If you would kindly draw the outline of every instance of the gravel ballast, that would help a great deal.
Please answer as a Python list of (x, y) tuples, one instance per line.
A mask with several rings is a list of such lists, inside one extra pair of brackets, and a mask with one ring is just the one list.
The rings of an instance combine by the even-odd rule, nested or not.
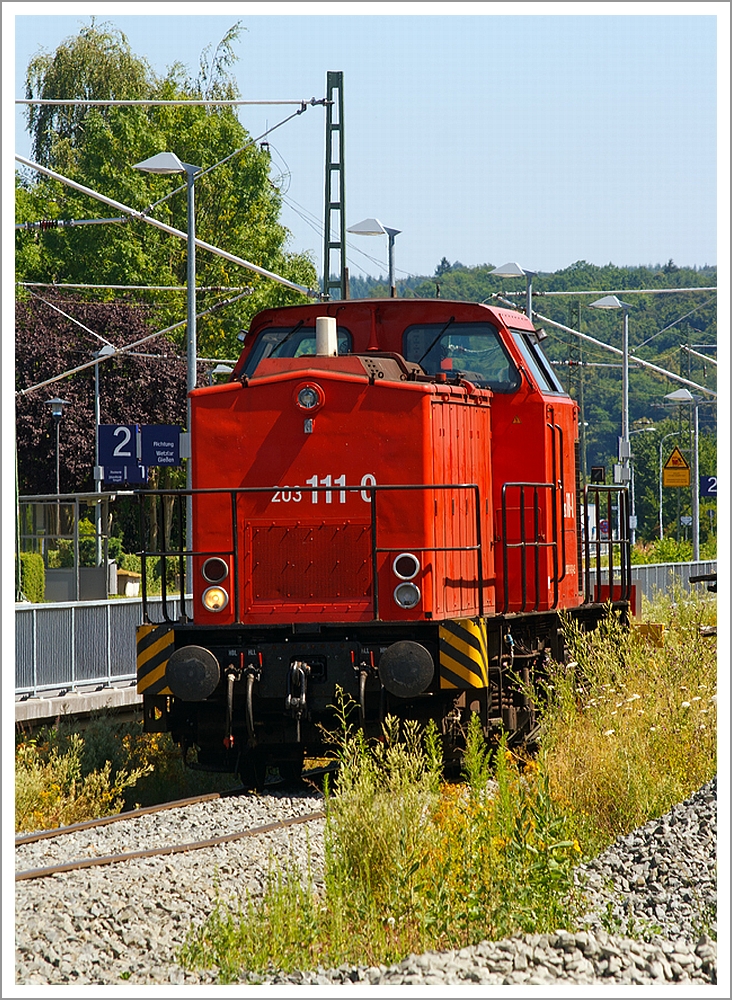
[[(546, 984), (707, 985), (717, 982), (716, 915), (716, 778), (664, 816), (617, 840), (602, 856), (576, 870), (576, 878), (586, 893), (589, 909), (580, 932), (522, 936), (448, 952), (411, 956), (391, 967), (353, 967), (242, 979), (275, 985), (337, 985)], [(322, 873), (324, 821), (320, 820), (201, 851), (89, 869), (16, 884), (16, 983), (30, 985), (70, 985), (215, 984), (215, 970), (190, 973), (178, 965), (175, 958), (190, 928), (205, 921), (217, 898), (224, 902), (263, 892), (272, 860)], [(219, 800), (17, 848), (16, 870), (31, 869), (93, 854), (101, 856), (215, 836), (318, 810), (323, 802), (318, 794), (295, 795), (278, 793)]]

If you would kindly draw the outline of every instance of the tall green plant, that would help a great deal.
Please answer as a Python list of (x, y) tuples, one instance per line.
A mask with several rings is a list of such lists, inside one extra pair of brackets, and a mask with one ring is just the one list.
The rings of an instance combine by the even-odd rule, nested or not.
[(20, 579), (22, 593), (28, 601), (35, 603), (42, 603), (45, 597), (45, 569), (42, 555), (40, 553), (20, 552), (21, 575)]

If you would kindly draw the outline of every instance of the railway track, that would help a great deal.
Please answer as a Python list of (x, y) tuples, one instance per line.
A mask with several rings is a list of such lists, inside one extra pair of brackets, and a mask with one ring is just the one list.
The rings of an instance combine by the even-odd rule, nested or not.
[[(244, 789), (235, 789), (227, 792), (210, 793), (141, 808), (53, 829), (18, 835), (15, 839), (16, 858), (21, 855), (15, 877), (16, 882), (47, 878), (56, 875), (94, 868), (217, 848), (243, 839), (261, 837), (291, 827), (324, 819), (325, 813), (320, 809), (259, 823), (247, 823), (215, 836), (188, 837), (188, 831), (194, 832), (206, 825), (205, 821), (186, 820), (186, 812), (195, 813), (197, 808), (226, 799), (234, 803), (245, 796)], [(96, 834), (116, 824), (130, 824), (130, 840), (138, 838), (146, 845), (134, 850), (104, 850), (104, 837), (98, 838)], [(306, 773), (313, 784), (332, 768), (319, 768)], [(39, 859), (46, 854), (53, 863), (23, 867), (28, 858)], [(166, 812), (173, 817), (161, 830), (156, 820)], [(69, 853), (61, 845), (71, 839), (75, 844)], [(276, 797), (264, 796), (262, 801), (277, 802)], [(166, 841), (150, 846), (149, 838)], [(110, 843), (118, 844), (121, 838), (117, 835)], [(74, 857), (74, 849), (87, 855)]]
[(57, 874), (141, 859), (184, 853), (215, 847), (248, 837), (253, 837), (292, 826), (325, 818), (325, 813), (319, 810), (303, 816), (299, 816), (208, 839), (98, 857), (81, 859), (59, 864), (16, 872), (15, 881), (21, 881), (48, 877)]

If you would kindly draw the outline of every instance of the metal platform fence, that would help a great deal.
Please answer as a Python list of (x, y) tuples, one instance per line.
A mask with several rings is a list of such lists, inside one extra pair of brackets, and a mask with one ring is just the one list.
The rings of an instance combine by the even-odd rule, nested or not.
[[(135, 626), (143, 622), (141, 598), (94, 601), (16, 605), (15, 626), (15, 697), (41, 695), (45, 692), (74, 690), (134, 682), (136, 674)], [(688, 590), (707, 590), (704, 583), (689, 583), (689, 577), (717, 573), (717, 561), (639, 565), (631, 567), (631, 580), (641, 592), (644, 601), (651, 601), (658, 593), (665, 593), (676, 587)], [(149, 598), (148, 605), (151, 620), (163, 622), (163, 611), (160, 598)], [(192, 616), (192, 599), (186, 597), (186, 613)], [(180, 597), (167, 599), (176, 601), (175, 614), (179, 610)]]
[[(15, 696), (34, 696), (53, 691), (68, 691), (98, 686), (103, 687), (134, 681), (136, 676), (135, 627), (142, 622), (142, 601), (137, 598), (92, 601), (34, 604), (17, 604), (15, 618)], [(152, 621), (163, 621), (160, 599), (150, 598), (147, 605)], [(192, 615), (192, 599), (186, 597), (186, 612)], [(176, 612), (180, 605), (180, 597), (168, 601), (176, 601)]]

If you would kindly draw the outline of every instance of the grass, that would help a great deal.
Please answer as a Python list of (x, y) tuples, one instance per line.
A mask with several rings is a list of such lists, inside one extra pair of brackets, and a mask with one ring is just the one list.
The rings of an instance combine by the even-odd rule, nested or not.
[(575, 834), (590, 853), (596, 853), (619, 834), (628, 832), (687, 797), (716, 773), (716, 640), (701, 635), (700, 626), (716, 622), (715, 603), (708, 596), (690, 597), (683, 593), (654, 602), (652, 619), (665, 625), (661, 649), (635, 630), (625, 631), (615, 619), (607, 619), (596, 632), (585, 635), (568, 626), (567, 637), (572, 659), (568, 666), (553, 665), (539, 696), (543, 704), (543, 758), (550, 776), (552, 799), (571, 815)]
[(16, 736), (15, 779), (15, 832), (48, 829), (109, 815), (127, 809), (232, 787), (235, 781), (231, 775), (213, 775), (184, 768), (179, 750), (167, 734), (144, 735), (141, 722), (120, 723), (104, 712), (80, 729), (71, 722), (59, 721), (56, 726), (45, 727), (30, 737), (21, 733)]
[(567, 835), (566, 821), (551, 801), (547, 778), (538, 764), (520, 761), (507, 747), (505, 738), (493, 752), (486, 747), (477, 715), (468, 730), (470, 771), (466, 785), (441, 782), (441, 755), (436, 730), (386, 719), (383, 740), (369, 745), (349, 721), (348, 704), (340, 701), (341, 725), (338, 754), (342, 764), (337, 792), (326, 796), (325, 877), (321, 891), (296, 871), (272, 871), (264, 898), (240, 901), (231, 906), (221, 898), (205, 926), (192, 931), (180, 958), (189, 967), (217, 967), (221, 983), (236, 982), (242, 969), (262, 975), (272, 968), (287, 971), (306, 967), (396, 962), (411, 952), (455, 948), (520, 932), (539, 932), (573, 924), (579, 901), (572, 888), (572, 871), (581, 850)]
[(707, 595), (677, 594), (652, 606), (652, 618), (666, 626), (662, 648), (611, 618), (591, 635), (566, 626), (570, 663), (553, 665), (533, 695), (543, 706), (541, 752), (531, 758), (501, 742), (489, 748), (475, 715), (468, 726), (464, 784), (448, 784), (441, 779), (438, 733), (387, 720), (382, 740), (369, 744), (350, 721), (349, 706), (340, 701), (336, 753), (342, 763), (338, 788), (327, 796), (325, 880), (320, 890), (299, 872), (273, 869), (263, 898), (219, 901), (206, 924), (192, 931), (179, 959), (188, 967), (216, 967), (221, 983), (255, 979), (271, 971), (396, 962), (411, 952), (460, 947), (486, 939), (575, 927), (583, 908), (571, 875), (578, 860), (595, 856), (616, 837), (667, 811), (716, 774), (716, 642), (700, 634), (700, 626), (716, 622), (714, 600)]

